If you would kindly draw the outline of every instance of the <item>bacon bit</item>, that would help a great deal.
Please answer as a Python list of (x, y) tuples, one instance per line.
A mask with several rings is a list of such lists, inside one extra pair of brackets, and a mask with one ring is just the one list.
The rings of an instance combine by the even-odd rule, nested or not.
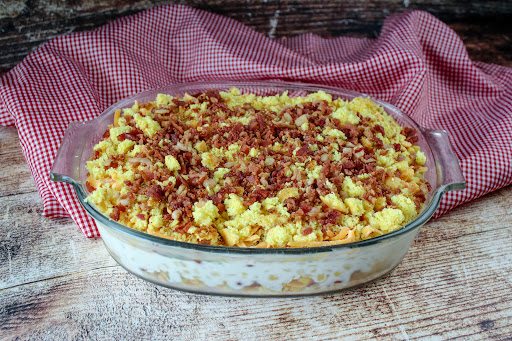
[(408, 127), (404, 127), (402, 130), (402, 134), (406, 136), (406, 140), (412, 144), (413, 144), (417, 143), (419, 139), (418, 138), (416, 135), (418, 132), (418, 130), (413, 128)]
[(91, 193), (97, 189), (91, 185), (89, 181), (86, 181), (86, 186), (87, 190)]
[(425, 198), (425, 194), (420, 192), (421, 193), (417, 193), (415, 196), (420, 199), (424, 200)]
[(381, 149), (385, 146), (384, 145), (383, 141), (379, 138), (374, 136), (371, 140), (371, 141), (375, 143), (377, 148)]
[(146, 218), (147, 217), (143, 214), (138, 214), (137, 217), (142, 220), (145, 220)]
[(364, 169), (366, 173), (371, 173), (375, 171), (376, 170), (376, 166), (377, 166), (375, 162), (373, 162), (365, 164)]
[(120, 212), (118, 208), (114, 206), (113, 211), (110, 215), (110, 218), (116, 221), (118, 221), (120, 217)]
[(249, 123), (249, 125), (248, 126), (251, 131), (257, 130), (258, 126), (258, 123), (256, 119), (252, 119)]
[(248, 196), (254, 197), (259, 201), (260, 201), (269, 197), (270, 196), (270, 192), (261, 188), (257, 188)]
[(187, 104), (186, 102), (178, 100), (178, 99), (175, 98), (171, 101), (177, 106), (185, 107)]
[(306, 142), (303, 147), (300, 148), (296, 153), (297, 157), (298, 156), (308, 155), (310, 152), (311, 151), (308, 143)]
[(293, 212), (297, 210), (298, 208), (298, 199), (293, 197), (288, 197), (290, 198), (285, 199), (283, 203), (287, 208), (288, 210)]
[(306, 212), (306, 214), (310, 212), (313, 207), (306, 203), (301, 203), (300, 205), (300, 209), (302, 209), (305, 214)]
[(121, 204), (119, 205), (117, 205), (116, 208), (121, 212), (126, 212), (126, 207)]
[(220, 213), (221, 212), (222, 212), (226, 210), (225, 207), (225, 205), (221, 203), (220, 203), (216, 205)]
[(401, 149), (401, 144), (397, 143), (395, 144), (393, 144), (393, 149), (394, 147), (395, 152), (399, 152)]
[(178, 155), (178, 161), (180, 165), (180, 168), (179, 173), (183, 175), (189, 174), (188, 173), (187, 164), (186, 165), (185, 158), (183, 156), (184, 155), (180, 155), (182, 154)]
[(188, 222), (175, 228), (175, 231), (179, 233), (186, 233), (191, 226), (192, 226), (192, 222)]
[(150, 171), (144, 170), (141, 174), (145, 181), (150, 181), (154, 179), (155, 178), (155, 174)]
[(94, 160), (98, 159), (101, 153), (102, 152), (98, 149), (94, 151), (92, 156), (92, 160)]
[(104, 169), (116, 168), (118, 167), (118, 163), (115, 161), (110, 161), (110, 163), (104, 167), (106, 168)]
[(245, 145), (243, 145), (240, 150), (243, 153), (247, 155), (248, 154), (249, 154), (251, 148), (249, 146)]
[(355, 165), (353, 161), (349, 160), (342, 162), (342, 169), (349, 169), (347, 170), (354, 169), (355, 167)]
[(374, 127), (375, 131), (379, 132), (383, 135), (381, 136), (385, 136), (385, 131), (383, 127), (381, 125), (377, 124)]
[(181, 134), (185, 133), (184, 132), (183, 128), (179, 125), (178, 125), (171, 117), (169, 121), (170, 123), (173, 127), (176, 130)]
[(358, 158), (355, 162), (355, 169), (358, 170), (364, 169), (365, 163), (364, 163), (359, 159)]
[(127, 139), (132, 141), (136, 142), (139, 140), (137, 136), (132, 132), (130, 133), (123, 133), (117, 136), (117, 140), (120, 142), (121, 142)]
[(160, 201), (165, 198), (165, 194), (161, 186), (159, 185), (154, 185), (148, 190), (147, 195), (159, 201)]
[(182, 176), (183, 175), (178, 174), (176, 177), (176, 182), (175, 187), (178, 188), (183, 184), (184, 185), (188, 188), (190, 188), (190, 187), (188, 183)]
[(335, 224), (341, 216), (341, 212), (336, 210), (330, 210), (327, 214), (327, 215), (324, 219), (324, 223), (327, 224)]
[(306, 236), (313, 232), (313, 229), (310, 227), (308, 227), (302, 231), (301, 234), (304, 236)]
[(215, 98), (219, 100), (222, 100), (222, 98), (218, 90), (213, 89), (211, 90), (206, 91), (205, 95), (209, 97), (210, 98)]
[(341, 129), (345, 134), (347, 137), (352, 138), (357, 137), (359, 136), (359, 132), (356, 126), (352, 124), (347, 122)]
[(333, 123), (336, 128), (336, 129), (341, 130), (342, 130), (344, 126), (340, 120), (336, 118), (331, 118), (331, 119)]
[(103, 137), (102, 135), (103, 139), (106, 139), (110, 137), (110, 131), (108, 128), (103, 135)]
[(323, 167), (321, 171), (321, 175), (322, 174), (327, 177), (328, 177), (329, 174), (331, 170), (330, 168), (331, 164), (330, 163), (326, 163)]
[(258, 113), (256, 117), (256, 119), (258, 123), (259, 128), (261, 132), (264, 132), (267, 125), (261, 113)]
[(244, 201), (243, 204), (245, 207), (249, 207), (250, 206), (257, 201), (256, 200), (255, 198), (249, 198), (249, 199)]

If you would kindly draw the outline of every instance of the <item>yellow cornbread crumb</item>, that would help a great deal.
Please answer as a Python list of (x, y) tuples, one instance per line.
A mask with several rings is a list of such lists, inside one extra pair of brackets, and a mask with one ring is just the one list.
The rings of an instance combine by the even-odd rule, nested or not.
[(374, 214), (369, 220), (372, 227), (378, 228), (385, 232), (391, 232), (399, 228), (403, 222), (405, 218), (401, 210), (397, 209), (390, 208), (386, 208), (381, 211)]
[(343, 182), (342, 189), (350, 195), (350, 196), (355, 197), (359, 197), (363, 195), (364, 195), (365, 191), (364, 187), (357, 185), (353, 182), (352, 178), (348, 177), (345, 177)]
[(225, 199), (224, 203), (226, 207), (227, 212), (229, 216), (234, 217), (239, 215), (243, 213), (246, 209), (243, 204), (243, 200), (235, 194), (231, 193), (228, 199)]
[(181, 167), (177, 159), (171, 155), (167, 155), (165, 158), (165, 164), (169, 170), (173, 171), (176, 170), (180, 170), (181, 168)]
[(218, 163), (218, 158), (214, 155), (211, 153), (205, 153), (201, 154), (202, 161), (202, 165), (210, 169), (210, 170), (214, 170), (217, 167)]
[(140, 129), (150, 137), (156, 134), (161, 128), (160, 124), (152, 119), (152, 118), (148, 116), (144, 117), (139, 114), (135, 114), (134, 117), (136, 123), (138, 128)]
[(348, 198), (344, 200), (346, 205), (349, 209), (351, 214), (358, 216), (362, 215), (365, 211), (362, 200), (353, 198)]
[(416, 163), (423, 166), (425, 164), (426, 160), (425, 154), (423, 152), (419, 151), (416, 155)]
[(117, 127), (114, 127), (110, 128), (109, 133), (111, 142), (114, 144), (118, 144), (119, 143), (118, 136), (124, 133), (126, 133), (130, 132), (133, 128), (129, 126), (121, 126)]
[(283, 189), (279, 192), (278, 193), (278, 197), (281, 202), (282, 202), (291, 197), (298, 197), (299, 195), (299, 193), (298, 188), (293, 187), (291, 188), (287, 188)]
[(347, 138), (343, 132), (337, 129), (332, 129), (328, 127), (326, 127), (323, 132), (324, 136), (329, 136), (346, 140)]
[(221, 181), (226, 174), (231, 170), (227, 168), (219, 168), (215, 171), (214, 175), (214, 179), (217, 183)]
[(280, 246), (282, 247), (292, 240), (296, 232), (295, 225), (293, 224), (287, 224), (284, 226), (277, 226), (271, 229), (267, 233), (267, 237), (266, 239), (269, 244), (275, 246)]
[(320, 197), (321, 201), (331, 208), (339, 211), (344, 213), (348, 213), (348, 209), (344, 202), (334, 193), (329, 193), (328, 195)]
[(320, 173), (323, 167), (320, 165), (316, 166), (311, 170), (308, 170), (307, 172), (307, 176), (310, 178), (314, 179), (318, 179), (320, 177)]
[(399, 209), (403, 212), (405, 220), (406, 223), (410, 222), (415, 217), (417, 213), (416, 211), (416, 207), (413, 201), (409, 198), (401, 194), (400, 195), (396, 195), (391, 198), (391, 201), (396, 204)]
[(198, 225), (203, 226), (208, 226), (212, 225), (215, 219), (219, 216), (219, 212), (217, 206), (215, 206), (211, 200), (209, 200), (201, 206), (200, 202), (195, 203), (193, 207), (193, 213), (194, 220)]
[(131, 149), (136, 143), (133, 141), (129, 140), (125, 140), (118, 144), (117, 149), (117, 153), (120, 154), (124, 154), (128, 153)]
[(333, 102), (337, 102), (339, 106), (337, 110), (332, 113), (332, 117), (338, 119), (342, 122), (348, 122), (355, 125), (359, 124), (360, 120), (358, 116), (353, 112), (349, 110), (346, 106), (346, 102), (341, 100), (338, 100)]

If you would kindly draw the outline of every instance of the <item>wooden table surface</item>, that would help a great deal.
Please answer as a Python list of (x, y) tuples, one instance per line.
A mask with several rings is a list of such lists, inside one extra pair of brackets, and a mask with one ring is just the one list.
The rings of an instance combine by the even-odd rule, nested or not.
[[(439, 219), (429, 222), (421, 229), (405, 259), (391, 274), (367, 286), (337, 294), (303, 298), (269, 299), (215, 297), (184, 293), (150, 284), (128, 273), (113, 261), (99, 239), (87, 239), (70, 219), (49, 219), (41, 216), (42, 203), (21, 151), (15, 128), (0, 127), (0, 241), (0, 339), (96, 339), (255, 340), (421, 339), (510, 340), (512, 331), (512, 187), (504, 188), (453, 210)], [(510, 35), (490, 30), (472, 30), (456, 21), (451, 27), (459, 30), (473, 58), (511, 66)], [(32, 48), (28, 47), (1, 57), (4, 72)], [(30, 10), (24, 14), (30, 17)]]

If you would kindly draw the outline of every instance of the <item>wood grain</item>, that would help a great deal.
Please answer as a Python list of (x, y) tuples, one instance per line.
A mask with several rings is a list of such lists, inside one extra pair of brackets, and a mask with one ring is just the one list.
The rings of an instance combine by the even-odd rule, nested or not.
[[(512, 234), (512, 187), (507, 187), (455, 209), (439, 219), (429, 222), (422, 228), (405, 259), (391, 274), (364, 287), (336, 294), (302, 298), (274, 299), (232, 298), (188, 294), (152, 285), (126, 272), (109, 257), (100, 239), (87, 240), (70, 219), (49, 219), (41, 217), (42, 205), (35, 188), (28, 192), (4, 191), (0, 199), (0, 339), (25, 339), (44, 340), (67, 339), (85, 340), (108, 339), (239, 340), (338, 340), (342, 339), (437, 340), (453, 339), (472, 340), (507, 340), (512, 334)], [(17, 188), (25, 188), (20, 184), (29, 182), (30, 172), (13, 173), (24, 167), (15, 129), (0, 127), (1, 144), (15, 164), (0, 163), (1, 188), (7, 183)]]
[(0, 269), (0, 289), (38, 281), (104, 266), (111, 266), (116, 264), (109, 256), (100, 239), (96, 240), (84, 238), (83, 234), (71, 219), (52, 219), (41, 217), (42, 209), (42, 203), (37, 191), (26, 194), (0, 197)]
[[(4, 165), (9, 165), (10, 171), (8, 172), (0, 172), (0, 184), (3, 184), (0, 188), (0, 197), (23, 193), (34, 192), (35, 183), (32, 177), (24, 157), (21, 152), (16, 129), (5, 129), (1, 128), (0, 131), (0, 157), (3, 161)], [(20, 181), (21, 178), (25, 181)]]
[[(9, 0), (0, 3), (0, 45), (3, 49), (0, 53), (0, 75), (6, 72), (19, 62), (29, 53), (48, 40), (64, 34), (89, 30), (107, 23), (117, 18), (139, 12), (158, 5), (171, 3), (187, 5), (230, 17), (272, 38), (283, 38), (309, 32), (325, 37), (334, 37), (342, 35), (361, 37), (377, 37), (383, 21), (389, 14), (409, 10), (425, 10), (452, 26), (465, 42), (471, 57), (476, 60), (489, 61), (494, 58), (495, 62), (512, 67), (512, 53), (510, 41), (512, 34), (512, 26), (508, 24), (512, 18), (512, 1), (468, 1), (438, 0), (420, 1), (396, 0), (374, 0), (362, 2), (358, 0), (330, 1), (283, 0), (277, 1), (256, 0), (243, 2), (233, 0), (149, 1), (145, 0), (129, 1), (125, 0), (107, 1), (74, 0), (69, 2), (60, 0), (20, 1)], [(485, 32), (486, 40), (474, 40), (475, 32)], [(502, 58), (489, 57), (490, 53)]]

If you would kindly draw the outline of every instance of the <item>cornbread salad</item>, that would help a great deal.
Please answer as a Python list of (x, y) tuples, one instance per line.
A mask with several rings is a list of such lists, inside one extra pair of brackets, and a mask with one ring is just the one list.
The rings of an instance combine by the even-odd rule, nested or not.
[(137, 103), (131, 108), (116, 111), (114, 123), (95, 147), (91, 160), (87, 162), (89, 201), (112, 219), (132, 228), (157, 236), (185, 242), (226, 246), (251, 247), (308, 247), (348, 243), (375, 237), (398, 229), (416, 218), (430, 187), (424, 178), (426, 157), (415, 144), (418, 140), (415, 129), (399, 126), (382, 108), (368, 98), (356, 98), (351, 101), (336, 99), (321, 91), (302, 97), (289, 97), (286, 92), (281, 95), (262, 97), (232, 89), (228, 92), (210, 91), (192, 96), (174, 97), (160, 93), (152, 103)]

